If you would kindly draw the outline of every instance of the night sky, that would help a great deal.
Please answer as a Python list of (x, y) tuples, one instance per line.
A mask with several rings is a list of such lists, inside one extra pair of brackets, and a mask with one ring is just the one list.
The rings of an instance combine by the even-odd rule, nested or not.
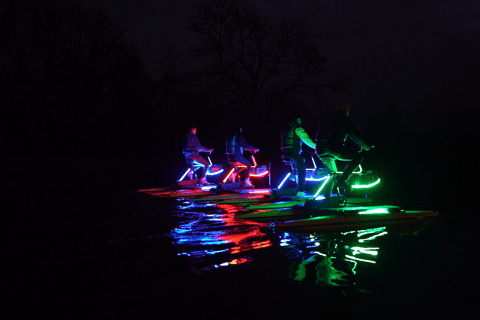
[[(353, 78), (354, 86), (345, 97), (352, 105), (352, 119), (358, 122), (360, 127), (367, 125), (373, 119), (381, 115), (389, 104), (394, 104), (400, 113), (406, 130), (422, 132), (433, 128), (447, 118), (452, 110), (464, 109), (478, 111), (474, 106), (480, 98), (479, 90), (480, 77), (480, 2), (473, 0), (388, 1), (380, 0), (358, 1), (314, 0), (243, 0), (274, 20), (285, 18), (305, 17), (319, 35), (319, 46), (325, 56), (332, 71), (346, 72)], [(187, 30), (188, 19), (196, 13), (196, 7), (203, 0), (82, 0), (88, 5), (97, 4), (102, 6), (123, 25), (128, 40), (135, 44), (145, 61), (148, 70), (152, 70), (156, 59), (163, 51), (167, 42), (172, 42), (178, 51), (187, 56), (188, 50), (195, 42), (195, 36)]]

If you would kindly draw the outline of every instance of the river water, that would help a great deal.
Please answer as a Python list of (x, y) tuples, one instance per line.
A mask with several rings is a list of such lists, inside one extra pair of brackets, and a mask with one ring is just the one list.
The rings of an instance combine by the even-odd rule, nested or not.
[(208, 318), (213, 319), (286, 319), (307, 317), (311, 319), (331, 318), (356, 319), (451, 317), (458, 319), (474, 319), (479, 310), (477, 302), (479, 281), (477, 255), (479, 241), (476, 220), (445, 218), (401, 228), (384, 227), (328, 233), (296, 233), (280, 230), (272, 224), (236, 219), (239, 208), (233, 205), (197, 204), (186, 200), (158, 199), (142, 194), (125, 194), (115, 197), (86, 197), (73, 208), (71, 204), (43, 208), (44, 212), (63, 212), (42, 220), (33, 219), (23, 223), (22, 236), (13, 229), (2, 245), (4, 264), (4, 286), (11, 319), (23, 316), (72, 318), (184, 319)]
[[(378, 318), (382, 317), (415, 318), (450, 315), (462, 319), (473, 318), (476, 304), (478, 278), (471, 260), (478, 238), (474, 230), (462, 231), (439, 219), (424, 221), (403, 227), (379, 227), (367, 229), (325, 233), (294, 233), (277, 230), (274, 225), (235, 219), (235, 214), (240, 208), (231, 205), (199, 206), (181, 202), (172, 213), (178, 218), (178, 225), (169, 233), (178, 255), (190, 264), (190, 272), (197, 274), (214, 273), (228, 269), (234, 274), (240, 267), (251, 268), (255, 278), (267, 277), (269, 282), (280, 284), (280, 288), (260, 281), (259, 287), (254, 286), (244, 294), (256, 296), (261, 301), (263, 295), (276, 295), (278, 300), (272, 304), (265, 303), (265, 309), (276, 308), (275, 317), (309, 316), (315, 318), (325, 316), (345, 318)], [(255, 309), (264, 310), (261, 303)], [(270, 288), (270, 292), (261, 288)]]

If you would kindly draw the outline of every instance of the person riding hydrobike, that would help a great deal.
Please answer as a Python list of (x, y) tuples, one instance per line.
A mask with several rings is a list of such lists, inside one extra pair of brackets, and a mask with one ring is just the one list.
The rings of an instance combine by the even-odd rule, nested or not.
[(187, 162), (190, 161), (195, 164), (199, 164), (203, 166), (202, 167), (199, 184), (204, 185), (211, 185), (206, 180), (205, 176), (209, 166), (209, 162), (204, 158), (197, 153), (202, 152), (211, 153), (215, 149), (209, 149), (202, 146), (199, 141), (196, 135), (197, 129), (196, 127), (191, 127), (188, 133), (184, 137), (182, 144), (183, 149), (183, 153)]
[(246, 187), (252, 188), (254, 187), (250, 180), (250, 176), (252, 169), (252, 163), (243, 156), (244, 149), (253, 153), (257, 153), (260, 149), (248, 143), (244, 137), (242, 133), (242, 129), (240, 126), (239, 132), (232, 136), (226, 138), (226, 153), (229, 162), (237, 162), (247, 167), (245, 173), (245, 179), (243, 185)]
[[(337, 177), (336, 183), (337, 187), (347, 190), (349, 189), (348, 181), (354, 170), (363, 162), (363, 158), (362, 150), (368, 151), (375, 146), (369, 143), (355, 127), (348, 117), (350, 113), (350, 105), (346, 102), (339, 102), (336, 107), (336, 114), (330, 124), (326, 128), (321, 136), (317, 136), (317, 146), (315, 152), (325, 165), (330, 174), (333, 174), (329, 161), (333, 161), (337, 160), (344, 161), (350, 161), (343, 171), (342, 175)], [(359, 146), (361, 150), (345, 145), (348, 137)]]
[(316, 149), (316, 143), (312, 141), (307, 133), (302, 126), (302, 120), (300, 117), (294, 116), (283, 129), (281, 135), (281, 156), (283, 161), (287, 164), (292, 164), (293, 168), (297, 170), (298, 178), (297, 191), (296, 196), (306, 196), (305, 191), (305, 184), (306, 168), (305, 161), (301, 154), (302, 150), (302, 145), (305, 144), (312, 149)]

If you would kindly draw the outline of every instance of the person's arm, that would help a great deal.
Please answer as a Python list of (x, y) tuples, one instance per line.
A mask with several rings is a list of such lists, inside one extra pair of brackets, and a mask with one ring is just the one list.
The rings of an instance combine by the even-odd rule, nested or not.
[(309, 147), (313, 149), (317, 148), (316, 147), (316, 143), (312, 140), (310, 138), (305, 130), (301, 127), (297, 127), (295, 130), (295, 132), (304, 143)]
[(248, 143), (244, 137), (242, 136), (237, 136), (237, 141), (238, 145), (242, 147), (246, 150), (254, 152), (258, 152), (259, 150), (260, 149)]
[(364, 139), (362, 135), (348, 119), (345, 124), (347, 134), (358, 146), (367, 151), (371, 149), (373, 146)]
[(195, 135), (193, 135), (191, 143), (196, 148), (197, 152), (212, 152), (213, 150), (214, 149), (209, 149), (202, 146), (199, 141), (197, 136)]

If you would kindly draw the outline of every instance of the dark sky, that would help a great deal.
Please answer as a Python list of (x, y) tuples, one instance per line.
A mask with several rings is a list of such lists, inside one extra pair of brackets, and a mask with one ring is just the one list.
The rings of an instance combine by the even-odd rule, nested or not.
[[(447, 117), (448, 109), (468, 108), (476, 104), (480, 97), (480, 1), (476, 0), (312, 0), (242, 0), (246, 3), (253, 4), (260, 12), (269, 16), (272, 20), (302, 16), (308, 20), (319, 35), (319, 46), (333, 70), (348, 72), (354, 78), (354, 88), (346, 97), (352, 106), (352, 118), (364, 125), (377, 116), (391, 103), (397, 105), (407, 129), (418, 131), (427, 130)], [(186, 30), (188, 19), (196, 13), (196, 6), (204, 0), (82, 0), (87, 4), (95, 3), (106, 8), (124, 27), (127, 38), (136, 45), (150, 69), (158, 55), (162, 52), (166, 42), (171, 41), (177, 49), (185, 53), (195, 40), (194, 36)]]

